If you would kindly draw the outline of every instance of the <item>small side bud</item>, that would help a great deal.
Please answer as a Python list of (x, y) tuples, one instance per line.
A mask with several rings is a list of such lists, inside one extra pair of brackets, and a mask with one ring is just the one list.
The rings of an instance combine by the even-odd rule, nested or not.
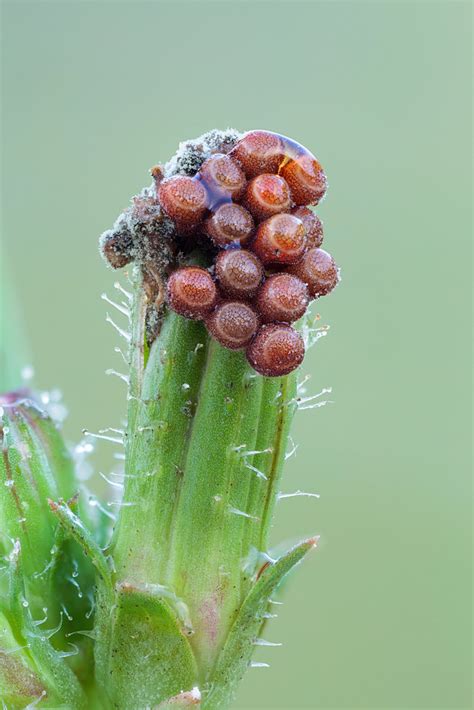
[[(0, 395), (0, 515), (2, 535), (0, 539), (0, 548), (4, 554), (9, 552), (8, 540), (16, 540), (21, 554), (21, 567), (26, 596), (31, 613), (38, 619), (43, 607), (47, 607), (50, 622), (59, 623), (62, 603), (76, 622), (66, 616), (56, 638), (65, 640), (65, 634), (74, 628), (75, 623), (83, 623), (83, 614), (90, 604), (81, 591), (80, 597), (77, 590), (91, 582), (91, 569), (89, 563), (78, 554), (74, 545), (58, 538), (53, 499), (66, 498), (77, 508), (76, 489), (73, 461), (53, 420), (30, 398), (19, 392), (17, 397), (10, 395)], [(77, 584), (72, 586), (71, 577)]]

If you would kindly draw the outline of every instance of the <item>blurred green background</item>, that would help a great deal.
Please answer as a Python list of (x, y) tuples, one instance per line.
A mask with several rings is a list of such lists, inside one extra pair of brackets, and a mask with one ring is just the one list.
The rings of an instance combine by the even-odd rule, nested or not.
[[(179, 141), (214, 127), (266, 128), (292, 136), (314, 151), (327, 170), (331, 188), (319, 212), (326, 225), (326, 244), (343, 268), (343, 285), (318, 307), (331, 332), (307, 357), (303, 369), (312, 375), (310, 393), (332, 384), (334, 405), (297, 414), (294, 432), (299, 454), (288, 465), (284, 489), (318, 491), (322, 499), (291, 499), (280, 502), (274, 540), (320, 532), (320, 550), (298, 570), (285, 592), (285, 604), (266, 635), (285, 646), (259, 650), (258, 659), (271, 662), (271, 669), (250, 670), (238, 698), (238, 708), (471, 708), (470, 364), (470, 94), (470, 3), (425, 1), (277, 2), (76, 2), (3, 2), (3, 243), (24, 316), (38, 386), (61, 388), (71, 411), (65, 430), (71, 440), (80, 439), (81, 430), (117, 426), (125, 410), (122, 385), (103, 370), (119, 365), (115, 334), (104, 322), (103, 289), (111, 292), (116, 275), (106, 270), (97, 253), (97, 238), (148, 179), (149, 166), (172, 155)], [(98, 470), (113, 465), (107, 444), (95, 456)], [(18, 318), (4, 302), (1, 322)]]

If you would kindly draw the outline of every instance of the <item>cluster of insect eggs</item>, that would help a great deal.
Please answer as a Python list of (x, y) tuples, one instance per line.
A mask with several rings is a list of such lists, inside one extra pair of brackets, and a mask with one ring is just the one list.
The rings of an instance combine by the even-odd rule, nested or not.
[(303, 316), (311, 300), (329, 293), (338, 283), (338, 270), (332, 256), (321, 248), (323, 233), (321, 221), (307, 206), (319, 203), (326, 190), (326, 178), (320, 164), (309, 151), (287, 138), (267, 131), (253, 131), (244, 135), (228, 154), (215, 154), (208, 158), (194, 177), (179, 175), (160, 181), (158, 195), (161, 206), (174, 223), (180, 235), (204, 234), (218, 250), (211, 270), (196, 266), (184, 266), (174, 271), (168, 280), (167, 297), (170, 308), (186, 318), (202, 319), (211, 335), (225, 347), (232, 349), (246, 349), (248, 361), (258, 373), (268, 376), (281, 376), (297, 368), (304, 358), (304, 345), (301, 335), (290, 325)]

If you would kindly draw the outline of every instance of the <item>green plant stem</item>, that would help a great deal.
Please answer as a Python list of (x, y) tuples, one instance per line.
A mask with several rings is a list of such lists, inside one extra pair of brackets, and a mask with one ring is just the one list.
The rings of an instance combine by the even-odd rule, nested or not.
[[(147, 353), (144, 343), (144, 308), (140, 305), (140, 284), (137, 284), (132, 312), (131, 364), (124, 497), (110, 552), (114, 560), (118, 583), (159, 585), (184, 607), (193, 631), (190, 641), (197, 659), (200, 684), (206, 683), (243, 600), (249, 592), (259, 568), (266, 560), (268, 530), (285, 453), (295, 386), (295, 375), (274, 379), (259, 377), (248, 365), (243, 353), (229, 351), (210, 339), (201, 323), (189, 321), (171, 312), (166, 313), (159, 335)], [(134, 321), (142, 317), (141, 327)]]

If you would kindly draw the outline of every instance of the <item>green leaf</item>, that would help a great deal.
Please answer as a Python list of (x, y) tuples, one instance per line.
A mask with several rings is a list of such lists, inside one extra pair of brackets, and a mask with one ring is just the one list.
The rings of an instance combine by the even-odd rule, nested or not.
[(20, 542), (16, 542), (13, 551), (9, 557), (9, 581), (8, 606), (4, 609), (4, 613), (8, 620), (13, 633), (20, 647), (24, 647), (38, 678), (45, 689), (45, 699), (50, 703), (66, 704), (70, 708), (78, 709), (86, 707), (86, 698), (77, 678), (66, 662), (64, 654), (54, 648), (50, 641), (51, 635), (34, 623), (30, 608), (25, 599), (24, 574), (22, 567), (21, 550)]
[(140, 710), (163, 702), (187, 688), (191, 689), (196, 683), (197, 671), (192, 651), (186, 635), (186, 629), (175, 608), (173, 600), (163, 597), (163, 590), (150, 585), (142, 589), (123, 583), (117, 589), (117, 600), (112, 622), (113, 626), (109, 648), (102, 648), (100, 652), (107, 655), (107, 659), (100, 659), (100, 666), (103, 670), (102, 680), (113, 707), (128, 710)]
[(298, 544), (274, 562), (264, 566), (258, 578), (241, 607), (224, 647), (220, 654), (214, 670), (211, 675), (209, 693), (203, 697), (202, 708), (206, 710), (214, 710), (227, 707), (233, 698), (237, 686), (248, 667), (254, 648), (254, 643), (264, 622), (264, 615), (268, 607), (270, 597), (285, 576), (293, 567), (301, 561), (308, 551), (315, 547), (317, 539), (312, 538)]
[(46, 692), (45, 686), (38, 674), (29, 656), (28, 650), (18, 642), (13, 633), (5, 615), (0, 612), (0, 698), (12, 708), (23, 708), (28, 704), (40, 697)]
[(84, 628), (85, 618), (92, 605), (93, 574), (90, 565), (80, 554), (76, 545), (66, 541), (58, 529), (58, 523), (48, 504), (48, 498), (71, 497), (75, 494), (75, 484), (73, 461), (52, 419), (32, 400), (14, 393), (2, 398), (0, 425), (0, 524), (1, 528), (0, 549), (5, 556), (11, 552), (11, 540), (19, 540), (21, 545), (26, 597), (36, 619), (41, 617), (45, 606), (48, 610), (48, 624), (58, 625), (62, 614), (64, 623), (55, 640), (56, 644), (68, 649), (67, 633), (79, 628)]
[(25, 573), (33, 577), (44, 569), (50, 560), (50, 553), (54, 540), (56, 524), (47, 504), (48, 498), (71, 497), (75, 494), (72, 460), (51, 418), (30, 399), (20, 396), (12, 395), (3, 399), (1, 406), (0, 429), (0, 517), (3, 533), (11, 539), (19, 539), (22, 545), (23, 565)]

